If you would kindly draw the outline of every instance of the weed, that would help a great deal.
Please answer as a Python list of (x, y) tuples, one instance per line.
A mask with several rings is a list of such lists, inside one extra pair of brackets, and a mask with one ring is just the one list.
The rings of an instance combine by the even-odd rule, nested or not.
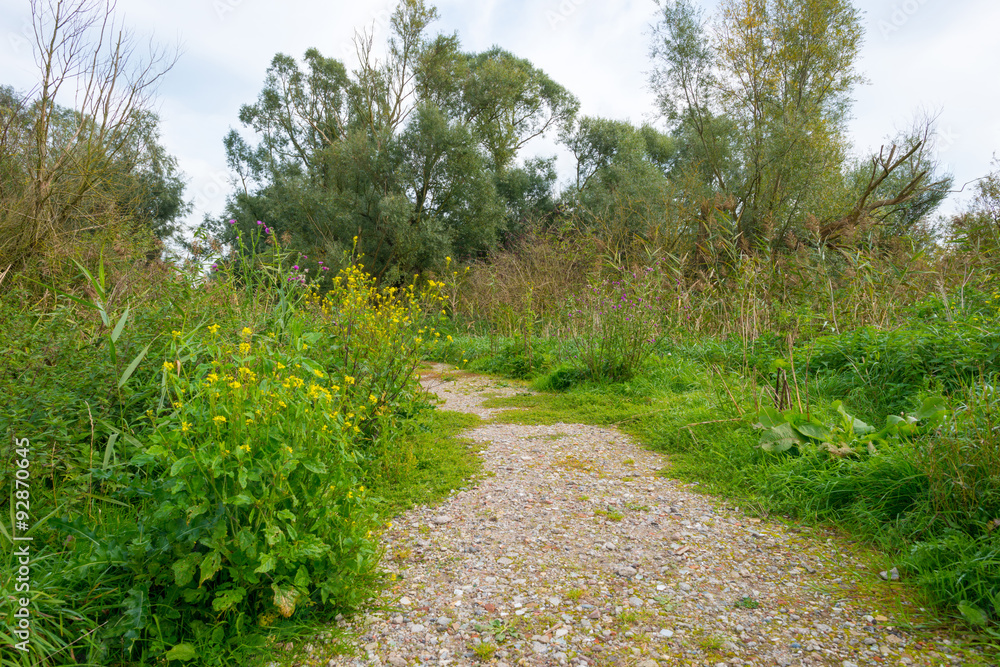
[(599, 509), (594, 511), (595, 517), (601, 517), (608, 521), (618, 522), (624, 519), (624, 515), (612, 508), (605, 509), (607, 510)]
[(496, 644), (491, 642), (481, 642), (473, 646), (473, 652), (480, 661), (487, 662), (491, 660), (497, 651), (498, 648)]
[(756, 609), (761, 606), (760, 602), (756, 599), (750, 596), (745, 596), (736, 600), (733, 604), (734, 608), (745, 609)]

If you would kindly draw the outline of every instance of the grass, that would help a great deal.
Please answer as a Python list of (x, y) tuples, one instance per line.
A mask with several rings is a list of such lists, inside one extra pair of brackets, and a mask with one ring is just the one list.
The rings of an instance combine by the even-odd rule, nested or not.
[(473, 414), (434, 409), (426, 412), (419, 417), (411, 441), (414, 460), (405, 484), (388, 484), (378, 485), (373, 488), (385, 501), (385, 513), (394, 515), (414, 506), (438, 502), (452, 492), (473, 482), (482, 469), (477, 447), (472, 440), (457, 437), (459, 433), (477, 426), (480, 422), (479, 417)]

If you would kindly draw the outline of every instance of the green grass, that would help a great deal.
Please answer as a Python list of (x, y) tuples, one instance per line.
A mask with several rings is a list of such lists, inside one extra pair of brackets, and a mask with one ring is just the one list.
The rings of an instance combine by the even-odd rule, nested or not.
[(470, 484), (480, 472), (482, 468), (477, 446), (470, 440), (458, 437), (462, 431), (476, 427), (480, 422), (479, 417), (473, 414), (434, 409), (423, 414), (418, 420), (412, 442), (414, 461), (404, 483), (376, 485), (372, 489), (384, 499), (386, 514), (394, 515), (416, 505), (431, 504), (444, 498), (452, 491)]

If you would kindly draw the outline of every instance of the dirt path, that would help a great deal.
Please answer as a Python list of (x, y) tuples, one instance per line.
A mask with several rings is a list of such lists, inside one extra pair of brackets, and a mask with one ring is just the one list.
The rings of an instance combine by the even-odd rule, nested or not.
[[(837, 665), (948, 665), (987, 664), (941, 635), (908, 633), (897, 628), (913, 608), (831, 535), (751, 518), (658, 473), (667, 459), (640, 447), (616, 430), (568, 423), (544, 427), (487, 423), (466, 435), (482, 444), (486, 477), (474, 488), (460, 491), (439, 506), (410, 510), (386, 534), (386, 566), (397, 578), (385, 601), (392, 611), (374, 613), (350, 625), (359, 636), (357, 657), (322, 658), (317, 664), (340, 665), (662, 665)], [(425, 387), (443, 399), (443, 409), (473, 412), (488, 420), (493, 412), (480, 406), (485, 396), (524, 390), (506, 383), (436, 367), (424, 376)]]

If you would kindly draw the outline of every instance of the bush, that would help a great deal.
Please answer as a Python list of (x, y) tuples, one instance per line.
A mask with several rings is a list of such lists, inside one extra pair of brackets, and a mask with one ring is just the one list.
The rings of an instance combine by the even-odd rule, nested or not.
[[(306, 288), (277, 246), (244, 265), (223, 266), (208, 283), (194, 284), (182, 273), (156, 286), (158, 291), (126, 306), (109, 297), (116, 289), (100, 260), (96, 271), (84, 273), (92, 297), (75, 296), (52, 312), (28, 312), (31, 318), (10, 328), (12, 344), (24, 355), (3, 368), (2, 387), (10, 397), (2, 430), (46, 444), (34, 453), (32, 465), (48, 474), (33, 490), (35, 562), (45, 562), (50, 576), (39, 577), (31, 599), (40, 617), (59, 621), (39, 636), (28, 662), (41, 665), (69, 659), (94, 663), (182, 659), (217, 665), (261, 646), (261, 630), (290, 616), (323, 618), (358, 607), (378, 586), (376, 534), (384, 520), (373, 487), (401, 482), (417, 463), (408, 441), (413, 419), (426, 405), (414, 371), (430, 341), (437, 338), (425, 313), (440, 311), (439, 284), (381, 290), (359, 264), (335, 277), (327, 294)], [(3, 314), (19, 311), (13, 300), (3, 299)]]
[(588, 369), (591, 378), (615, 381), (627, 380), (633, 376), (656, 347), (659, 332), (660, 310), (657, 302), (655, 278), (652, 268), (635, 271), (622, 270), (617, 280), (606, 279), (595, 285), (591, 285), (569, 303), (573, 332), (570, 342), (576, 361)]

